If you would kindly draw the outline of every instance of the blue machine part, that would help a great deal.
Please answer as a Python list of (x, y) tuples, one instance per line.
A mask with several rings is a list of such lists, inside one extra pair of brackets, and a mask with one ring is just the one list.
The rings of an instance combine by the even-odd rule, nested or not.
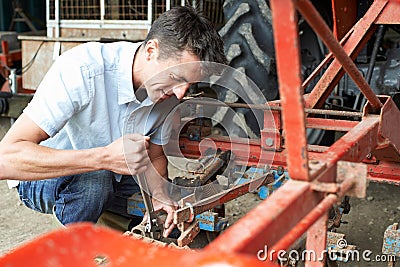
[(392, 255), (396, 255), (394, 256), (400, 257), (400, 230), (398, 227), (398, 223), (389, 226), (386, 230), (384, 234), (383, 244), (382, 251), (383, 254)]
[[(263, 176), (268, 171), (262, 168), (250, 167), (249, 169), (244, 172), (244, 174), (237, 177), (234, 183), (232, 184), (236, 185), (240, 185), (250, 181), (255, 180)], [(236, 172), (239, 173), (240, 175), (240, 172)]]
[(209, 211), (206, 211), (196, 216), (197, 221), (198, 219), (200, 229), (203, 230), (217, 232), (224, 230), (228, 225), (228, 219), (226, 218), (218, 217), (218, 213), (213, 212)]
[(128, 198), (127, 205), (127, 213), (131, 215), (140, 216), (138, 217), (143, 217), (146, 211), (145, 205), (143, 201), (143, 199), (140, 192), (137, 192), (132, 196)]
[(277, 189), (283, 185), (286, 181), (290, 179), (287, 171), (277, 170), (270, 170), (274, 175), (274, 179), (276, 180), (272, 183), (265, 186), (260, 187), (258, 194), (261, 199), (265, 199), (270, 195)]
[(289, 178), (288, 172), (283, 170), (284, 169), (280, 167), (276, 170), (271, 169), (267, 170), (263, 168), (250, 167), (244, 174), (236, 178), (234, 185), (239, 185), (251, 181), (260, 177), (264, 175), (268, 172), (272, 173), (274, 176), (274, 182), (270, 184), (265, 186), (261, 186), (258, 191), (258, 194), (261, 199), (266, 199), (274, 191), (283, 185)]

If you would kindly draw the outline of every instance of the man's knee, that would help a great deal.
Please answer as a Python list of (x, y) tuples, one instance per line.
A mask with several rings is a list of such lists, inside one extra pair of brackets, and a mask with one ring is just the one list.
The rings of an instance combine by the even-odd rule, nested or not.
[(51, 180), (41, 180), (39, 181), (21, 181), (18, 186), (18, 191), (20, 199), (23, 203), (27, 207), (39, 212), (46, 213), (51, 213), (55, 200), (54, 195), (54, 190), (56, 182)]
[(74, 176), (72, 180), (64, 188), (60, 193), (56, 201), (55, 214), (61, 223), (65, 225), (69, 223), (87, 221), (92, 222), (96, 222), (99, 217), (110, 201), (113, 193), (113, 187), (112, 183), (113, 175), (107, 171), (99, 171), (97, 172), (92, 172)]
[(26, 206), (34, 210), (45, 213), (52, 213), (55, 205), (55, 214), (63, 224), (81, 221), (89, 221), (96, 222), (101, 213), (111, 200), (113, 193), (113, 186), (112, 184), (113, 174), (107, 171), (99, 171), (76, 175), (38, 181), (26, 182), (21, 182), (19, 189), (20, 198)]

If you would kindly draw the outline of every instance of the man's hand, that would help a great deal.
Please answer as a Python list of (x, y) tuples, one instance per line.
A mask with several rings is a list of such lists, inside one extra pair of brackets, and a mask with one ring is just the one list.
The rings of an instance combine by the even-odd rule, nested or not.
[(150, 161), (148, 154), (149, 143), (150, 137), (144, 136), (140, 134), (127, 134), (118, 139), (106, 147), (106, 158), (107, 165), (106, 169), (113, 171), (113, 172), (125, 175), (135, 175), (139, 173), (145, 172), (147, 170), (147, 166)]
[(177, 204), (175, 203), (171, 200), (164, 194), (157, 194), (152, 197), (153, 207), (154, 207), (154, 211), (158, 211), (162, 210), (166, 212), (167, 216), (164, 225), (164, 230), (163, 235), (165, 238), (169, 236), (176, 225), (173, 222), (174, 215), (175, 211), (177, 208)]

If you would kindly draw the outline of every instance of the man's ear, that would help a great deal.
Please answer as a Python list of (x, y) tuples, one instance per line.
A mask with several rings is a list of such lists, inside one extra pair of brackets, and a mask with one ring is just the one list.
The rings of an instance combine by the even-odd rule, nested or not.
[(145, 52), (146, 60), (148, 61), (153, 60), (158, 58), (159, 54), (159, 43), (158, 39), (151, 39), (146, 43), (145, 48)]

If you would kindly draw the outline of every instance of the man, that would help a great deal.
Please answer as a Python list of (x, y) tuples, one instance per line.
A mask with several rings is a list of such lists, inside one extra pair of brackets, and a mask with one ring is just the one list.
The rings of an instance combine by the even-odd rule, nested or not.
[[(162, 148), (169, 136), (161, 131), (165, 117), (184, 95), (191, 83), (200, 80), (203, 69), (200, 61), (225, 62), (222, 40), (209, 21), (188, 7), (178, 7), (164, 13), (153, 24), (144, 43), (119, 42), (107, 44), (95, 43), (82, 44), (62, 54), (45, 76), (37, 90), (33, 99), (0, 143), (0, 179), (19, 180), (18, 190), (21, 199), (26, 206), (43, 213), (54, 213), (62, 224), (83, 221), (96, 222), (103, 211), (113, 206), (120, 192), (125, 196), (139, 190), (132, 185), (132, 176), (143, 172), (148, 180), (155, 208), (168, 212), (164, 236), (168, 236), (174, 227), (172, 218), (175, 207), (166, 195), (165, 186), (158, 176), (167, 178), (167, 161)], [(130, 130), (124, 135), (125, 124)]]

